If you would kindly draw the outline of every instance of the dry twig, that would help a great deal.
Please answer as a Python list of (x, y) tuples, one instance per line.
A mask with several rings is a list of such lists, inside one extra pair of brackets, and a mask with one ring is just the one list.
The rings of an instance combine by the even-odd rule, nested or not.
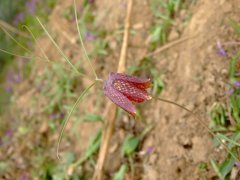
[(153, 56), (168, 49), (172, 47), (173, 46), (177, 45), (191, 39), (196, 37), (196, 35), (192, 35), (194, 36), (184, 37), (180, 39), (174, 40), (176, 41), (169, 42), (169, 43), (165, 45), (160, 47), (153, 52), (151, 52), (146, 55), (147, 57), (152, 56)]
[[(111, 103), (108, 107), (107, 114), (107, 122), (104, 133), (103, 133), (102, 137), (102, 141), (100, 150), (98, 160), (95, 171), (94, 175), (94, 179), (97, 180), (102, 180), (103, 174), (103, 170), (107, 154), (108, 154), (109, 146), (110, 142), (114, 129), (115, 123), (116, 109), (117, 109), (116, 105)], [(123, 41), (118, 67), (118, 72), (124, 72), (125, 70), (126, 59), (127, 53), (128, 39), (129, 35), (130, 21), (131, 12), (132, 8), (133, 0), (129, 0), (128, 3), (127, 13), (126, 16), (125, 21), (125, 25)]]

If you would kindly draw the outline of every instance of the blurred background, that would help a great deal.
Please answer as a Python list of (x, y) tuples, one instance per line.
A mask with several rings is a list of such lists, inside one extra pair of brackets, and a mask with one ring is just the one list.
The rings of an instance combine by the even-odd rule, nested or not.
[[(115, 129), (104, 171), (104, 178), (117, 180), (140, 179), (153, 180), (168, 179), (238, 179), (240, 167), (239, 163), (240, 113), (239, 44), (240, 46), (239, 0), (226, 1), (211, 0), (133, 0), (133, 5), (126, 69), (127, 74), (151, 78), (154, 84), (150, 91), (155, 96), (160, 96), (178, 103), (200, 114), (205, 124), (217, 135), (213, 137), (206, 128), (190, 114), (177, 107), (154, 100), (136, 105), (140, 120), (136, 121), (121, 109), (117, 110)], [(102, 93), (102, 84), (98, 84), (88, 91), (83, 101), (76, 107), (66, 128), (60, 148), (61, 161), (57, 160), (56, 152), (57, 140), (64, 120), (79, 96), (94, 80), (94, 75), (91, 71), (80, 42), (76, 26), (73, 1), (55, 0), (0, 0), (0, 179), (47, 179), (87, 179), (92, 179), (98, 155), (102, 132), (108, 119), (106, 115), (108, 99)], [(98, 76), (105, 80), (110, 72), (116, 72), (123, 38), (125, 16), (128, 4), (128, 0), (76, 0), (76, 9), (78, 17), (78, 25), (89, 57)], [(219, 139), (226, 143), (227, 149), (220, 143)], [(74, 67), (65, 60), (70, 60)]]

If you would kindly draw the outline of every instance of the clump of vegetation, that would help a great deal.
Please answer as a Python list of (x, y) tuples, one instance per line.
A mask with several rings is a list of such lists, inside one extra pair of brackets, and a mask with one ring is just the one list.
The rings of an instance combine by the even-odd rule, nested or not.
[[(0, 2), (0, 37), (1, 41), (0, 46), (0, 82), (6, 81), (6, 84), (0, 87), (0, 102), (7, 103), (15, 85), (19, 83), (29, 74), (31, 64), (26, 61), (25, 56), (29, 56), (33, 50), (33, 41), (26, 28), (36, 27), (36, 22), (34, 18), (35, 14), (41, 16), (46, 20), (48, 16), (46, 15), (51, 12), (56, 0), (47, 0), (43, 1), (31, 0), (25, 1), (21, 0), (12, 2), (13, 1), (4, 0)], [(19, 56), (16, 58), (18, 62), (17, 63), (13, 63), (16, 54), (21, 54), (24, 56)], [(38, 34), (42, 31), (38, 28), (34, 28), (34, 33)], [(11, 65), (10, 71), (6, 66)], [(24, 66), (25, 68), (20, 71), (20, 67)], [(0, 107), (0, 112), (4, 110)], [(17, 42), (21, 42), (20, 44)]]
[[(229, 178), (230, 174), (238, 179), (240, 175), (238, 175), (240, 170), (239, 165), (239, 153), (240, 144), (238, 143), (240, 139), (240, 130), (239, 132), (240, 124), (240, 87), (239, 70), (238, 65), (240, 62), (240, 49), (232, 55), (228, 54), (226, 50), (225, 51), (219, 41), (217, 45), (218, 50), (218, 54), (230, 60), (229, 77), (227, 84), (227, 90), (226, 95), (227, 103), (218, 102), (213, 105), (210, 111), (210, 116), (211, 120), (210, 123), (210, 127), (213, 131), (217, 132), (216, 137), (218, 138), (214, 138), (214, 145), (217, 147), (222, 146), (219, 140), (220, 138), (225, 145), (228, 151), (228, 153), (224, 161), (220, 163), (215, 160), (210, 160), (213, 167), (220, 179), (225, 179)], [(239, 35), (240, 28), (240, 24), (235, 21), (231, 21), (232, 26), (237, 34)]]
[[(168, 36), (172, 28), (173, 29), (175, 30), (178, 35), (182, 32), (179, 30), (178, 24), (177, 26), (175, 19), (179, 15), (180, 11), (186, 9), (190, 6), (196, 2), (193, 0), (189, 2), (188, 3), (183, 0), (150, 0), (150, 5), (152, 12), (154, 16), (154, 21), (153, 25), (150, 30), (150, 50), (154, 50), (157, 46), (165, 44), (168, 40)], [(186, 23), (189, 19), (189, 15), (185, 14), (186, 17), (182, 17), (181, 24), (186, 24)]]

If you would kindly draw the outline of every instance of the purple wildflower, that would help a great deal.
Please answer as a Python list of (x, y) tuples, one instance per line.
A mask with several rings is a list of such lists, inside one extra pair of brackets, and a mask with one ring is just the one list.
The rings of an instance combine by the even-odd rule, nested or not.
[(33, 14), (35, 12), (36, 8), (36, 6), (37, 0), (31, 0), (27, 2), (26, 6), (28, 13)]
[(6, 90), (10, 95), (13, 91), (14, 78), (13, 73), (9, 72), (8, 72), (6, 76)]
[(7, 84), (11, 86), (15, 83), (20, 83), (22, 80), (22, 74), (20, 72), (16, 74), (15, 74), (12, 72), (8, 72), (6, 78), (6, 80)]
[(7, 137), (12, 137), (13, 135), (13, 131), (11, 130), (7, 130), (5, 134)]
[(9, 86), (7, 86), (5, 90), (6, 90), (7, 93), (12, 94), (13, 92), (13, 88)]
[(12, 84), (14, 81), (14, 76), (12, 72), (8, 72), (6, 78), (6, 80), (8, 84)]
[(232, 89), (227, 90), (226, 94), (228, 95), (226, 96), (231, 96), (234, 91), (234, 89), (230, 88)]
[(151, 83), (150, 79), (142, 78), (137, 77), (128, 75), (121, 73), (110, 73), (107, 81), (105, 81), (104, 86), (104, 93), (111, 101), (124, 110), (134, 116), (135, 116), (136, 112), (135, 105), (134, 107), (133, 102), (139, 103), (144, 101), (146, 100), (150, 100), (152, 97), (147, 93), (146, 89), (150, 87), (151, 87), (152, 83)]
[(22, 13), (18, 13), (14, 18), (13, 23), (14, 25), (18, 25), (19, 23), (23, 21), (24, 17), (24, 14)]
[(22, 180), (28, 180), (28, 177), (25, 173), (22, 177)]
[(236, 80), (235, 80), (233, 84), (234, 87), (236, 88), (240, 88), (240, 82)]
[(20, 83), (22, 80), (22, 74), (19, 72), (16, 76), (15, 81), (17, 82), (15, 83)]
[(54, 113), (50, 114), (50, 119), (62, 119), (63, 118), (65, 114), (62, 112), (56, 112), (58, 113)]
[(238, 160), (236, 163), (235, 161), (235, 165), (239, 168), (240, 168), (240, 162)]
[(147, 153), (149, 154), (153, 152), (153, 147), (148, 147), (146, 150)]
[(51, 119), (55, 119), (56, 118), (56, 114), (52, 113), (52, 115), (51, 113), (49, 118)]
[(226, 52), (224, 51), (226, 50), (221, 49), (217, 51), (217, 55), (218, 54), (222, 56), (227, 56)]
[(85, 38), (90, 41), (94, 41), (96, 38), (94, 34), (90, 32), (86, 32), (85, 34)]
[(227, 56), (227, 54), (224, 49), (223, 49), (221, 44), (220, 41), (219, 42), (218, 40), (216, 45), (218, 50), (217, 53), (218, 54), (222, 56)]
[(65, 113), (64, 112), (60, 112), (58, 115), (59, 120), (60, 119), (64, 118)]

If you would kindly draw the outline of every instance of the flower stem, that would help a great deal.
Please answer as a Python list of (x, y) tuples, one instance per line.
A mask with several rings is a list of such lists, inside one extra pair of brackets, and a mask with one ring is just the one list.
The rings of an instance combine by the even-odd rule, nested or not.
[(74, 12), (76, 24), (77, 29), (79, 37), (80, 42), (84, 52), (86, 58), (89, 63), (89, 64), (94, 75), (96, 80), (98, 79), (98, 77), (95, 70), (94, 69), (92, 64), (89, 58), (85, 47), (83, 41), (82, 37), (78, 23), (78, 20), (76, 8), (76, 1), (74, 0)]
[(62, 126), (58, 140), (57, 147), (57, 158), (60, 159), (59, 154), (59, 149), (63, 134), (67, 124), (68, 123), (73, 112), (76, 108), (79, 102), (83, 99), (86, 94), (97, 82), (98, 81), (95, 81), (82, 92), (74, 104), (67, 116), (66, 120), (64, 120)]

